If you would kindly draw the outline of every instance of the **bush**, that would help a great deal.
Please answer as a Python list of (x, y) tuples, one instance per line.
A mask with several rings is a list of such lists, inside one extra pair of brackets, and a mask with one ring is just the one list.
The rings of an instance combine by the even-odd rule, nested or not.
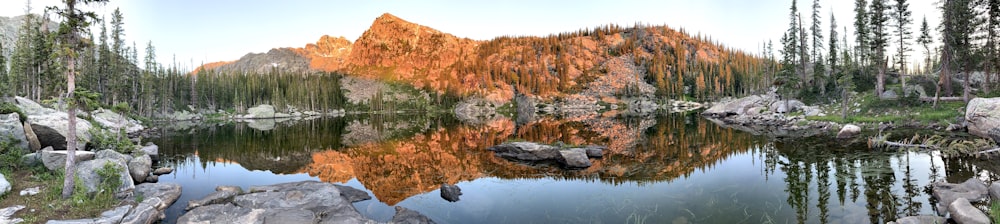
[(12, 103), (8, 102), (2, 102), (4, 103), (0, 103), (0, 114), (2, 114), (17, 113), (19, 117), (22, 122), (27, 121), (27, 117), (22, 110)]
[(8, 174), (12, 172), (21, 168), (21, 164), (20, 160), (24, 153), (23, 151), (14, 146), (12, 138), (8, 137), (0, 142), (0, 172)]
[(92, 146), (98, 150), (109, 149), (122, 153), (132, 153), (136, 148), (135, 143), (130, 140), (123, 129), (116, 133), (98, 128), (92, 128), (90, 130)]

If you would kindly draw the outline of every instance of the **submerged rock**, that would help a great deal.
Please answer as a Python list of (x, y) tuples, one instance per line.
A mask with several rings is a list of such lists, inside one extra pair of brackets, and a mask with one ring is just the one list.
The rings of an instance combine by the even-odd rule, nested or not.
[(938, 199), (938, 213), (944, 213), (949, 205), (956, 200), (960, 199), (964, 199), (970, 202), (981, 202), (988, 196), (988, 188), (986, 184), (980, 180), (975, 178), (971, 178), (961, 184), (955, 184), (940, 182), (936, 182), (932, 184), (933, 196)]
[(573, 169), (586, 168), (592, 165), (588, 158), (604, 156), (598, 152), (603, 150), (602, 146), (588, 146), (584, 148), (566, 148), (530, 142), (512, 142), (490, 147), (488, 150), (493, 151), (495, 155), (510, 160), (530, 162), (555, 162), (566, 168)]
[(440, 190), (440, 194), (442, 198), (450, 202), (454, 202), (459, 201), (459, 196), (462, 195), (461, 190), (458, 186), (454, 185), (450, 185), (446, 183), (445, 183), (441, 185)]
[(900, 218), (893, 222), (889, 222), (886, 224), (942, 224), (947, 223), (947, 219), (943, 217), (937, 216), (924, 215), (922, 216), (912, 216), (904, 217)]

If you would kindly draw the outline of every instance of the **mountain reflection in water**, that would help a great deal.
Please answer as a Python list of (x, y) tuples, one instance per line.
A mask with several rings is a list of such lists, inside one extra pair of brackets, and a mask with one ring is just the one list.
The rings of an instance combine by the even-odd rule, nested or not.
[[(162, 138), (153, 140), (160, 145), (164, 165), (182, 167), (198, 166), (194, 169), (178, 169), (179, 173), (160, 180), (188, 185), (192, 182), (245, 186), (267, 184), (279, 179), (314, 179), (351, 185), (371, 192), (376, 199), (355, 204), (362, 213), (385, 222), (393, 215), (391, 206), (398, 205), (419, 211), (441, 223), (579, 222), (634, 223), (645, 222), (770, 223), (883, 223), (903, 216), (933, 213), (934, 205), (926, 190), (932, 181), (961, 182), (951, 177), (995, 179), (994, 175), (972, 161), (942, 158), (933, 154), (905, 152), (871, 152), (862, 145), (836, 142), (825, 136), (784, 141), (755, 136), (719, 126), (690, 113), (686, 114), (666, 114), (644, 117), (609, 117), (594, 115), (562, 119), (544, 118), (521, 125), (504, 118), (484, 122), (475, 126), (462, 124), (450, 117), (371, 115), (281, 123), (273, 130), (257, 131), (244, 124), (225, 124), (169, 130)], [(592, 167), (583, 170), (567, 171), (555, 166), (540, 165), (530, 166), (496, 157), (485, 148), (511, 140), (578, 145), (596, 144), (609, 146), (603, 159), (594, 160)], [(459, 202), (449, 203), (437, 196), (441, 183), (457, 184), (465, 193)], [(213, 178), (197, 178), (196, 173), (219, 171), (236, 168), (236, 175), (248, 175), (237, 181), (217, 181)], [(168, 222), (184, 211), (175, 207), (186, 205), (185, 199), (200, 198), (213, 189), (189, 189), (185, 186), (185, 196), (168, 213)]]

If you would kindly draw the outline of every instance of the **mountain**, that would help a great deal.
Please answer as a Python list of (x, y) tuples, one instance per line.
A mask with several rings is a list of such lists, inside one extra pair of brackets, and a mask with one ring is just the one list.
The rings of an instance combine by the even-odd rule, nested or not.
[[(3, 47), (3, 50), (0, 54), (9, 59), (15, 45), (18, 39), (25, 20), (28, 17), (25, 15), (19, 15), (21, 16), (7, 17), (0, 16), (0, 43)], [(48, 26), (48, 30), (54, 30), (58, 29), (58, 22), (49, 21), (45, 24)], [(34, 15), (35, 21), (37, 21), (38, 15)]]
[(516, 92), (539, 99), (560, 99), (569, 102), (587, 102), (591, 104), (600, 101), (612, 103), (625, 96), (651, 96), (655, 94), (670, 97), (689, 96), (699, 98), (716, 95), (735, 95), (767, 84), (761, 77), (763, 59), (741, 51), (727, 48), (704, 37), (693, 37), (682, 31), (677, 31), (665, 26), (638, 25), (628, 28), (612, 25), (540, 37), (500, 37), (485, 41), (462, 38), (411, 22), (387, 13), (376, 18), (369, 28), (354, 43), (342, 38), (323, 37), (316, 43), (300, 48), (278, 48), (262, 54), (249, 54), (238, 60), (215, 67), (222, 71), (252, 71), (263, 73), (275, 68), (291, 72), (318, 71), (337, 71), (348, 75), (390, 82), (404, 82), (420, 88), (463, 96), (477, 96), (493, 102), (505, 102), (511, 100)]

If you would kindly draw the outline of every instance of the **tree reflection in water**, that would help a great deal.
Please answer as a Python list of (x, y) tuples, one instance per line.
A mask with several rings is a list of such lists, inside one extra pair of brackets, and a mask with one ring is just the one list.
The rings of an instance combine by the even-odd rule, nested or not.
[[(169, 133), (154, 142), (160, 144), (165, 163), (179, 165), (191, 156), (199, 156), (204, 170), (212, 163), (237, 163), (250, 170), (267, 170), (277, 174), (307, 173), (324, 181), (341, 183), (356, 180), (373, 193), (379, 201), (391, 206), (413, 197), (434, 191), (443, 183), (453, 184), (487, 178), (506, 180), (552, 179), (558, 181), (594, 182), (612, 186), (660, 187), (686, 183), (694, 175), (719, 169), (718, 165), (736, 158), (748, 158), (762, 174), (747, 179), (753, 183), (721, 182), (732, 186), (689, 186), (687, 192), (649, 192), (656, 194), (682, 194), (668, 201), (635, 202), (633, 211), (651, 220), (673, 221), (680, 216), (699, 222), (885, 223), (902, 216), (932, 214), (934, 206), (927, 190), (932, 181), (946, 179), (951, 182), (960, 182), (974, 175), (993, 180), (995, 176), (975, 160), (947, 159), (925, 153), (903, 152), (873, 152), (857, 142), (845, 146), (825, 136), (788, 140), (764, 138), (721, 127), (690, 113), (685, 115), (667, 114), (643, 117), (606, 117), (595, 115), (556, 119), (542, 118), (520, 125), (509, 119), (501, 118), (473, 126), (460, 124), (454, 118), (419, 115), (366, 115), (344, 118), (325, 118), (288, 125), (281, 125), (270, 131), (257, 131), (240, 124), (214, 125), (190, 131)], [(484, 149), (513, 139), (574, 145), (596, 144), (610, 146), (604, 158), (593, 162), (593, 166), (585, 170), (567, 171), (555, 166), (520, 164), (499, 158)], [(773, 180), (785, 183), (782, 190), (759, 189), (751, 186), (768, 187)], [(610, 211), (590, 211), (598, 214)]]

